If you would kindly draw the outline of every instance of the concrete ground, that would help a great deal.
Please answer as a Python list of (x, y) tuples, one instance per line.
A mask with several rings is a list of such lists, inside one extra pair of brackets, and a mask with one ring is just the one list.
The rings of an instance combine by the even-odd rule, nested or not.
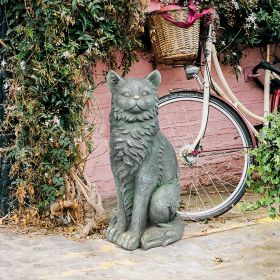
[(102, 239), (97, 239), (78, 241), (58, 235), (52, 235), (32, 234), (24, 235), (16, 233), (4, 227), (0, 227), (0, 280), (54, 280), (58, 279), (88, 280), (110, 279), (119, 280), (141, 280), (158, 279), (162, 280), (183, 279), (211, 279), (215, 280), (224, 279), (229, 280), (233, 279), (276, 280), (280, 279), (280, 221), (266, 218), (259, 218), (249, 221), (219, 223), (219, 226), (212, 224), (191, 223), (186, 226), (184, 238), (180, 241), (164, 248), (157, 248), (146, 251), (139, 249), (132, 252), (124, 250)]

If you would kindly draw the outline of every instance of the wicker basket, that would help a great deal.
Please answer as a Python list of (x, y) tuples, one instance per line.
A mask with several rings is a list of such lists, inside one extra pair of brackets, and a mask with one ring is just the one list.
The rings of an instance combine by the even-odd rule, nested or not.
[[(152, 13), (149, 17), (149, 31), (154, 55), (157, 62), (167, 64), (179, 64), (175, 61), (182, 63), (182, 65), (184, 61), (189, 61), (194, 59), (197, 55), (199, 44), (199, 39), (200, 21), (196, 20), (190, 27), (186, 28), (180, 28), (169, 22), (163, 18), (160, 13)], [(188, 15), (188, 10), (189, 9), (185, 8), (180, 10), (169, 11), (170, 14), (175, 21), (185, 21)]]

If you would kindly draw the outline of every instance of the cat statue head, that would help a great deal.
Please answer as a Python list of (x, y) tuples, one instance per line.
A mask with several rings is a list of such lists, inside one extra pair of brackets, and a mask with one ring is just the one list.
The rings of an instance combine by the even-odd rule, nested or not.
[(107, 73), (107, 79), (110, 89), (112, 93), (112, 103), (111, 118), (113, 118), (117, 121), (121, 120), (126, 122), (145, 121), (156, 117), (157, 113), (158, 104), (157, 89), (159, 86), (161, 81), (161, 77), (160, 73), (157, 69), (151, 73), (144, 79), (140, 78), (131, 78), (125, 79), (121, 78), (118, 74), (111, 70)]

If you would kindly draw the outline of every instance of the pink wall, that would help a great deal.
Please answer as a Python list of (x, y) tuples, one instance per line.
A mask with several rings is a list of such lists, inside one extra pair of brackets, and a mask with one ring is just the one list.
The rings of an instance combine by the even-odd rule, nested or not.
[[(90, 180), (97, 185), (103, 198), (106, 198), (115, 196), (114, 184), (109, 162), (109, 118), (111, 95), (106, 83), (97, 87), (92, 104), (95, 114), (91, 117), (97, 126), (93, 137), (95, 144), (95, 150), (89, 158), (86, 167), (86, 173)], [(263, 95), (261, 91), (257, 89), (253, 82), (245, 83), (242, 75), (237, 82), (230, 67), (223, 67), (224, 74), (230, 86), (237, 96), (249, 109), (258, 114), (262, 114), (262, 109)], [(168, 94), (168, 90), (174, 88), (189, 88), (198, 89), (196, 80), (186, 81), (183, 68), (174, 68), (170, 66), (159, 64), (157, 69), (161, 72), (162, 78), (162, 82), (158, 92), (160, 96)], [(150, 53), (138, 53), (139, 62), (132, 67), (128, 77), (135, 76), (143, 77), (150, 73), (153, 69), (150, 59)], [(241, 64), (243, 68), (255, 66), (261, 59), (259, 49), (249, 49)], [(106, 81), (103, 74), (106, 68), (100, 61), (94, 70), (94, 77), (97, 84)], [(213, 78), (217, 80), (216, 74), (214, 73)]]

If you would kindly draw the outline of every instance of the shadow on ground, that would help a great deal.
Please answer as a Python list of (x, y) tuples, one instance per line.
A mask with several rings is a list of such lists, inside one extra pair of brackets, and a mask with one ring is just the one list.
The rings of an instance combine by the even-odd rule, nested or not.
[(54, 280), (58, 279), (83, 280), (91, 279), (98, 280), (108, 279), (125, 280), (159, 279), (163, 280), (182, 279), (199, 279), (204, 280), (235, 279), (274, 280), (279, 279), (280, 267), (279, 261), (280, 257), (280, 220), (273, 220), (266, 217), (266, 211), (240, 212), (240, 205), (237, 205), (234, 209), (222, 217), (203, 223), (197, 223), (191, 222), (186, 225), (183, 239), (170, 246), (152, 249), (147, 251), (140, 249), (132, 252), (124, 250), (100, 238), (90, 238), (86, 240), (79, 240), (55, 234), (45, 234), (41, 231), (27, 234), (12, 231), (4, 226), (0, 226), (0, 280), (6, 280)]

